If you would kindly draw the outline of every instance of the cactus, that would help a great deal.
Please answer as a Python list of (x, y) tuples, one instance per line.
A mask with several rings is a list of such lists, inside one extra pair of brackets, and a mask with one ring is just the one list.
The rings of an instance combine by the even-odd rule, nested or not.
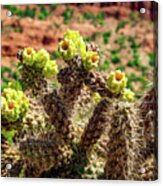
[(107, 145), (108, 151), (108, 158), (107, 162), (105, 166), (105, 172), (107, 179), (121, 179), (119, 180), (131, 179), (131, 180), (135, 179), (137, 174), (138, 174), (139, 169), (138, 168), (143, 161), (143, 155), (141, 154), (142, 148), (143, 150), (145, 146), (143, 138), (143, 128), (139, 123), (140, 120), (138, 112), (133, 106), (132, 104), (119, 102), (116, 106), (115, 104), (116, 109), (115, 113), (113, 116), (111, 123), (110, 130), (108, 134), (110, 137), (110, 139)]
[[(22, 159), (20, 151), (14, 146), (16, 145), (12, 145), (7, 141), (6, 140), (2, 134), (1, 140), (2, 138), (2, 144), (1, 148), (2, 152), (1, 161), (1, 165), (2, 175), (5, 177), (13, 177), (18, 176), (23, 166), (23, 162), (24, 163)], [(10, 169), (8, 170), (6, 166), (10, 164), (12, 169)]]
[(87, 125), (85, 130), (81, 138), (81, 147), (85, 149), (86, 150), (94, 144), (95, 144), (100, 137), (102, 133), (103, 133), (109, 122), (109, 121), (111, 114), (112, 110), (113, 110), (109, 101), (105, 99), (101, 101), (100, 101), (98, 105), (96, 107), (91, 118), (90, 119), (88, 125)]
[(156, 150), (157, 144), (157, 119), (157, 102), (156, 93), (154, 88), (151, 88), (145, 95), (142, 99), (138, 104), (139, 110), (140, 108), (140, 113), (142, 117), (144, 120), (144, 124), (145, 130), (144, 134), (146, 142), (147, 150), (146, 154), (151, 153), (157, 153), (157, 148)]
[(140, 166), (139, 168), (139, 172), (136, 178), (138, 180), (151, 180), (149, 181), (157, 179), (157, 174), (158, 174), (157, 170), (157, 166), (156, 159), (154, 155), (155, 154), (150, 154), (146, 159)]
[(19, 69), (21, 76), (21, 78), (24, 83), (25, 87), (29, 92), (30, 89), (30, 93), (35, 96), (38, 95), (43, 95), (48, 92), (48, 82), (49, 81), (45, 80), (56, 76), (58, 72), (58, 68), (56, 62), (51, 60), (50, 59), (50, 55), (46, 50), (42, 49), (41, 49), (38, 51), (36, 51), (32, 48), (26, 48), (23, 50), (19, 51), (17, 56), (20, 61)]
[[(153, 88), (143, 99), (137, 100), (133, 91), (127, 88), (127, 78), (125, 73), (118, 70), (112, 71), (107, 74), (100, 73), (96, 70), (100, 61), (100, 51), (97, 45), (93, 43), (85, 43), (83, 38), (78, 31), (73, 31), (68, 29), (61, 40), (58, 45), (58, 51), (66, 65), (64, 68), (58, 68), (57, 62), (52, 60), (49, 53), (44, 49), (36, 50), (30, 47), (28, 47), (18, 52), (18, 58), (20, 61), (18, 67), (21, 77), (25, 89), (20, 91), (9, 85), (2, 94), (2, 165), (2, 176), (35, 177), (72, 178), (100, 179), (153, 180), (157, 178), (157, 155), (153, 147), (156, 142), (156, 137), (155, 135), (156, 127), (154, 111), (156, 108), (155, 102), (149, 103), (149, 100), (156, 100)], [(7, 171), (6, 167), (7, 162), (12, 164), (12, 169)], [(145, 169), (145, 173), (140, 171)]]

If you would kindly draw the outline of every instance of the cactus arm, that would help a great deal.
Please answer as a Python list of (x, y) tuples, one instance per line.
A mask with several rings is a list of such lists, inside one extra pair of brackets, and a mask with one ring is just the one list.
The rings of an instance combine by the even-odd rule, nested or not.
[[(109, 123), (109, 117), (112, 109), (112, 105), (111, 104), (107, 99), (103, 99), (103, 100), (99, 102), (99, 103), (96, 107), (91, 118), (90, 119), (87, 125), (81, 138), (81, 140), (80, 144), (82, 149), (87, 150), (98, 141), (98, 140), (101, 136), (105, 130), (107, 126)], [(110, 113), (108, 112), (109, 110), (110, 112)]]
[(126, 103), (120, 103), (118, 107), (117, 106), (117, 111), (113, 116), (110, 129), (108, 134), (110, 137), (110, 139), (107, 145), (108, 152), (108, 156), (105, 168), (106, 179), (121, 180), (132, 180), (136, 179), (139, 172), (139, 167), (142, 163), (144, 161), (144, 157), (141, 153), (145, 146), (143, 138), (143, 127), (139, 124), (140, 120), (139, 116), (137, 112), (134, 108), (133, 105)]

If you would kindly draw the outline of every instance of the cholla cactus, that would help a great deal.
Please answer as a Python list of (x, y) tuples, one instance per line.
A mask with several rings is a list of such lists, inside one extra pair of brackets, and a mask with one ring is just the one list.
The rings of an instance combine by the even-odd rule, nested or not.
[[(1, 160), (1, 165), (2, 175), (6, 177), (14, 177), (19, 176), (20, 173), (22, 169), (23, 165), (24, 162), (23, 162), (21, 154), (17, 147), (14, 145), (12, 145), (7, 141), (6, 140), (2, 134), (1, 140), (2, 144), (1, 149), (2, 153)], [(11, 165), (12, 169), (8, 170), (7, 169), (6, 165)]]
[(72, 134), (70, 132), (72, 124), (71, 120), (68, 117), (67, 113), (68, 113), (67, 109), (64, 104), (64, 103), (60, 97), (57, 93), (56, 91), (51, 92), (53, 93), (48, 94), (43, 97), (42, 102), (44, 106), (45, 111), (46, 111), (50, 118), (52, 125), (55, 125), (57, 132), (64, 137), (68, 138), (72, 138)]
[(109, 179), (128, 180), (132, 180), (136, 179), (138, 174), (139, 174), (140, 169), (139, 168), (142, 163), (144, 160), (143, 154), (140, 153), (145, 149), (145, 143), (143, 139), (143, 128), (141, 124), (140, 126), (140, 119), (138, 111), (133, 107), (133, 103), (121, 103), (121, 102), (116, 105), (115, 104), (116, 110), (112, 118), (110, 129), (108, 134), (110, 138), (110, 139), (107, 145), (108, 151), (108, 157), (105, 169), (106, 178)]
[(21, 62), (19, 68), (21, 76), (22, 79), (25, 85), (25, 87), (27, 90), (31, 90), (33, 95), (42, 95), (48, 91), (48, 83), (46, 79), (48, 79), (56, 76), (58, 72), (58, 68), (56, 62), (57, 61), (50, 60), (50, 55), (45, 49), (41, 49), (38, 51), (36, 51), (32, 48), (25, 48), (24, 50), (20, 51), (19, 50), (18, 57)]
[(157, 109), (157, 105), (156, 90), (153, 88), (151, 88), (145, 95), (139, 103), (138, 102), (138, 106), (140, 109), (140, 113), (142, 117), (144, 120), (144, 128), (145, 126), (144, 134), (146, 142), (147, 147), (147, 151), (146, 153), (148, 154), (152, 152), (153, 153), (157, 153), (157, 148), (156, 150), (157, 142)]
[(86, 150), (90, 148), (93, 144), (95, 144), (105, 130), (105, 128), (106, 128), (110, 118), (112, 110), (113, 110), (111, 106), (112, 106), (108, 100), (105, 99), (100, 102), (99, 103), (95, 109), (93, 114), (89, 121), (88, 125), (87, 125), (85, 130), (81, 138), (81, 147)]
[(157, 170), (157, 166), (156, 159), (154, 155), (155, 154), (150, 154), (146, 159), (140, 166), (139, 169), (139, 173), (136, 178), (138, 180), (151, 180), (149, 181), (157, 179), (157, 174), (158, 174)]
[[(50, 55), (44, 48), (37, 51), (29, 47), (24, 49), (18, 53), (18, 57), (21, 61), (19, 67), (21, 76), (26, 88), (24, 92), (16, 90), (12, 87), (6, 88), (2, 94), (2, 135), (3, 139), (2, 144), (2, 155), (3, 159), (2, 176), (39, 177), (74, 178), (105, 179), (121, 179), (144, 180), (152, 180), (157, 178), (156, 154), (151, 147), (156, 142), (154, 126), (154, 117), (155, 103), (149, 104), (143, 100), (150, 100), (154, 97), (153, 90), (139, 103), (137, 101), (133, 92), (127, 88), (127, 78), (124, 72), (118, 70), (112, 71), (107, 75), (97, 72), (96, 69), (100, 61), (100, 51), (96, 44), (90, 43), (86, 43), (78, 31), (73, 31), (68, 29), (59, 43), (58, 51), (67, 66), (59, 70), (56, 61), (51, 60)], [(13, 171), (5, 170), (6, 163), (12, 163)], [(55, 84), (59, 85), (55, 87), (49, 86)], [(139, 172), (144, 168), (145, 172)]]
[(24, 158), (28, 163), (29, 165), (31, 161), (32, 163), (36, 169), (40, 171), (35, 176), (39, 177), (41, 173), (45, 171), (51, 169), (49, 168), (53, 167), (57, 168), (60, 167), (64, 164), (68, 164), (71, 158), (72, 151), (70, 147), (66, 144), (64, 140), (55, 133), (55, 130), (51, 130), (51, 132), (48, 131), (44, 132), (39, 132), (37, 133), (37, 137), (33, 137), (30, 135), (26, 134), (25, 138), (20, 140), (19, 145), (19, 150), (23, 156), (23, 160)]

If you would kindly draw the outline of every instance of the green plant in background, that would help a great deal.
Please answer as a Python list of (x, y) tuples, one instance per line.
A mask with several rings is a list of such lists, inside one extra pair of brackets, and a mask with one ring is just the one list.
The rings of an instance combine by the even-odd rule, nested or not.
[(26, 6), (26, 9), (24, 11), (19, 8), (15, 7), (17, 6), (11, 5), (5, 5), (4, 7), (12, 12), (13, 15), (16, 15), (22, 17), (29, 17), (34, 18), (36, 13), (36, 9), (34, 8), (30, 9), (29, 6)]
[(95, 24), (100, 24), (102, 27), (104, 25), (104, 21), (105, 15), (104, 13), (97, 13), (95, 16), (94, 14), (90, 12), (87, 12), (83, 14), (83, 17), (88, 20), (93, 20), (91, 21)]
[(109, 69), (110, 65), (109, 61), (107, 60), (105, 60), (103, 64), (99, 65), (98, 69), (100, 70), (98, 71), (107, 71)]
[(125, 71), (125, 66), (124, 65), (120, 65), (116, 67), (116, 71), (117, 70)]
[(125, 27), (129, 22), (130, 21), (122, 21), (120, 22), (119, 22), (115, 31), (116, 32), (118, 32), (120, 29)]
[(119, 63), (120, 61), (121, 63), (121, 59), (118, 53), (114, 53), (116, 54), (112, 54), (111, 57), (111, 62), (115, 64)]
[(125, 38), (127, 37), (123, 36), (122, 37), (115, 39), (115, 41), (114, 42), (120, 45), (119, 48), (120, 48), (119, 51), (123, 48), (125, 48), (125, 44), (127, 39)]
[(55, 10), (58, 6), (58, 4), (52, 4), (50, 5), (49, 5), (51, 9), (51, 10)]
[(52, 55), (54, 58), (55, 59), (59, 58), (60, 56), (60, 55), (59, 51), (54, 51), (52, 54)]
[(129, 35), (128, 40), (131, 44), (130, 46), (133, 50), (139, 48), (139, 46), (136, 42), (134, 38), (135, 37), (130, 36)]
[(103, 33), (103, 40), (104, 44), (108, 44), (110, 36), (111, 36), (111, 32), (107, 32)]
[(1, 69), (2, 84), (2, 87), (1, 88), (3, 92), (4, 88), (7, 88), (8, 87), (8, 83), (13, 80), (13, 81), (18, 82), (19, 82), (20, 85), (21, 83), (19, 80), (19, 75), (18, 70), (12, 70), (11, 68), (4, 66), (2, 66)]
[(128, 40), (131, 44), (131, 47), (133, 51), (133, 61), (129, 61), (127, 65), (130, 67), (135, 67), (133, 66), (140, 68), (141, 66), (140, 56), (139, 51), (139, 45), (138, 45), (133, 37), (129, 37)]
[(90, 19), (94, 19), (94, 17), (93, 13), (89, 12), (85, 12), (87, 13), (83, 13), (85, 14), (83, 15), (85, 19), (89, 19), (88, 20)]
[(40, 6), (40, 15), (39, 13), (38, 18), (41, 20), (45, 20), (47, 16), (48, 16), (52, 13), (48, 11), (44, 6)]
[[(127, 87), (131, 89), (132, 91), (134, 87), (132, 84), (132, 83), (136, 83), (137, 82), (141, 83), (141, 88), (145, 89), (148, 88), (149, 83), (147, 79), (145, 78), (147, 77), (141, 76), (137, 76), (133, 71), (128, 77)], [(137, 93), (136, 96), (138, 98), (142, 97), (142, 92), (141, 91)]]
[(64, 20), (64, 24), (68, 24), (72, 18), (73, 14), (73, 10), (70, 9), (69, 6), (67, 6), (65, 12), (63, 14)]
[[(29, 8), (29, 6), (26, 6), (25, 10), (23, 10), (20, 8), (18, 8), (14, 5), (4, 5), (4, 9), (5, 8), (11, 11), (13, 15), (16, 15), (20, 17), (26, 17), (35, 18), (36, 14), (36, 8)], [(57, 8), (57, 4), (52, 4), (54, 5), (45, 5), (48, 6), (46, 7), (41, 5), (37, 6), (39, 7), (39, 13), (37, 17), (39, 18), (37, 19), (44, 20), (49, 16), (50, 16), (51, 12), (52, 11), (53, 11)], [(51, 8), (50, 9), (51, 11), (49, 11), (47, 7)]]
[(155, 54), (151, 53), (148, 54), (150, 60), (149, 63), (150, 66), (154, 67), (155, 65)]
[(96, 17), (95, 18), (97, 23), (99, 23), (102, 27), (104, 25), (104, 21), (105, 15), (104, 13), (100, 13), (96, 14)]
[(147, 67), (142, 65), (141, 68), (142, 74), (145, 78), (147, 71)]

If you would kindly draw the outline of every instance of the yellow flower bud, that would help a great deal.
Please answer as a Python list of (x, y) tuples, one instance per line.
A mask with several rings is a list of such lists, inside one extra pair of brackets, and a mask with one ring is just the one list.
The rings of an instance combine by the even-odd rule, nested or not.
[(32, 66), (34, 63), (34, 56), (36, 52), (35, 51), (33, 48), (27, 47), (29, 48), (25, 48), (23, 51), (23, 62), (25, 65)]
[(122, 100), (125, 101), (131, 102), (134, 101), (135, 97), (135, 96), (134, 92), (129, 89), (125, 88), (127, 89), (124, 89), (123, 96), (122, 95)]
[(89, 51), (87, 51), (83, 57), (82, 61), (83, 59), (83, 65), (85, 69), (90, 70), (97, 67), (99, 62), (100, 57), (99, 56), (97, 52)]
[(107, 76), (107, 81), (108, 89), (113, 93), (119, 93), (123, 91), (126, 86), (127, 82), (127, 78), (124, 72), (119, 71), (121, 70), (115, 70), (117, 71), (112, 71), (110, 72), (108, 78)]
[(59, 51), (64, 60), (69, 60), (73, 59), (76, 53), (76, 48), (72, 40), (65, 39), (63, 40), (59, 43)]

